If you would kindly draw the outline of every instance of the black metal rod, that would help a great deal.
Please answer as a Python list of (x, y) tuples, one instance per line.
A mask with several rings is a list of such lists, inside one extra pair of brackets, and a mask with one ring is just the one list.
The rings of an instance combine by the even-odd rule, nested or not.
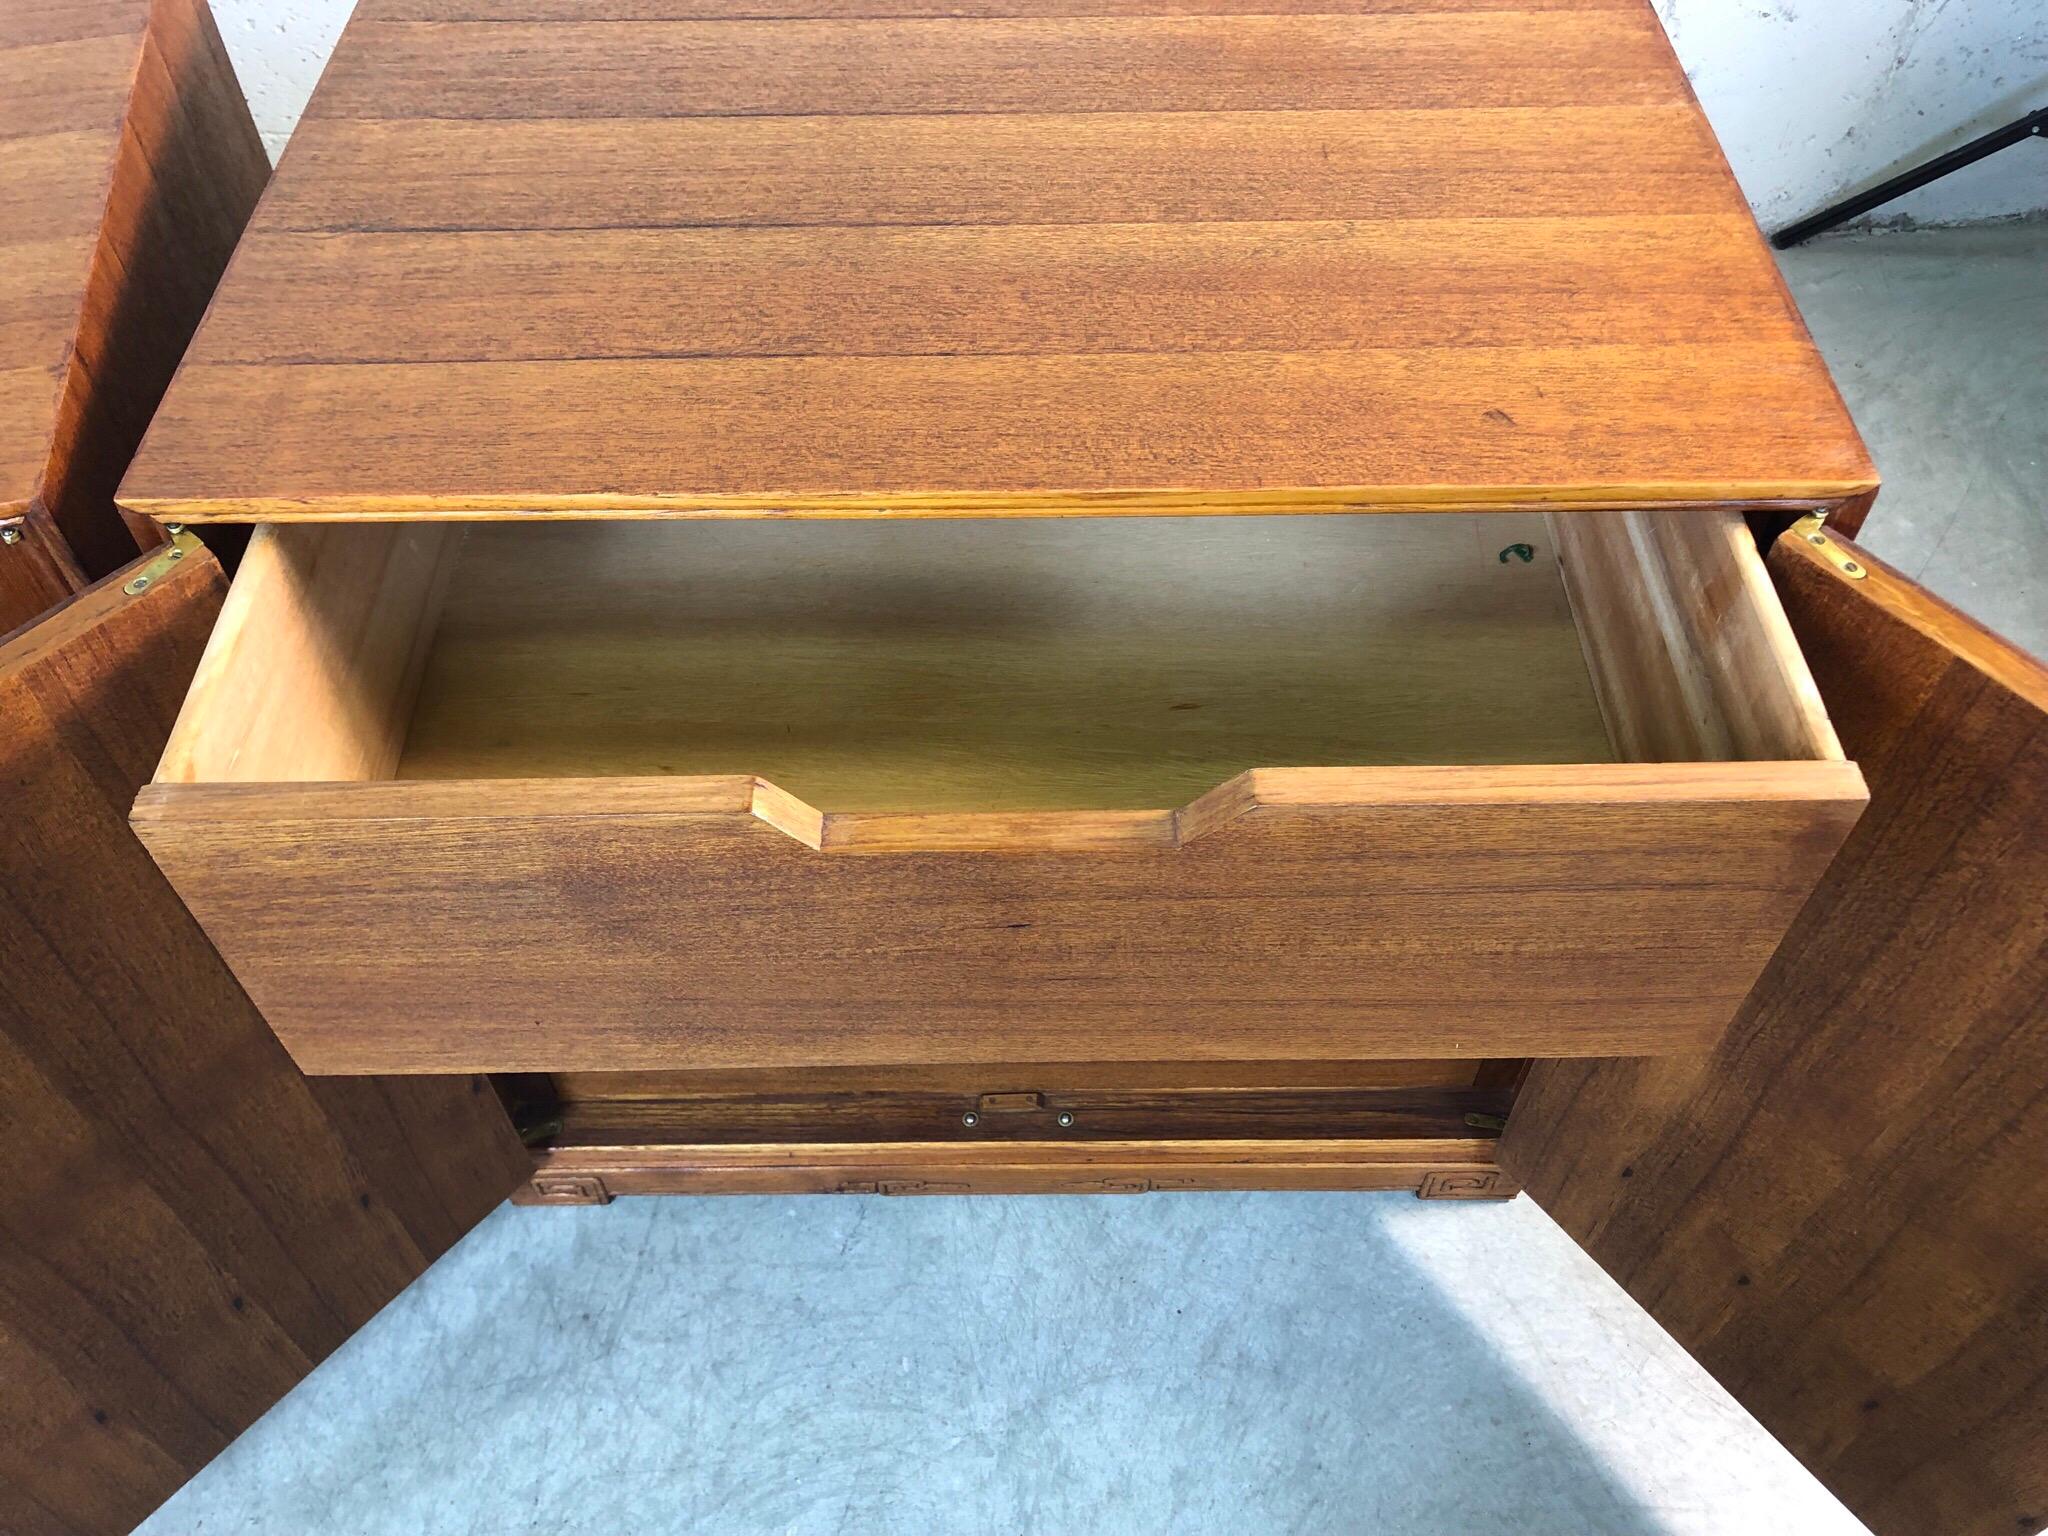
[(1771, 236), (1771, 244), (1778, 249), (1790, 248), (1823, 231), (1865, 213), (1952, 172), (2028, 138), (2048, 135), (2048, 108), (2043, 108), (1840, 202), (1780, 230)]

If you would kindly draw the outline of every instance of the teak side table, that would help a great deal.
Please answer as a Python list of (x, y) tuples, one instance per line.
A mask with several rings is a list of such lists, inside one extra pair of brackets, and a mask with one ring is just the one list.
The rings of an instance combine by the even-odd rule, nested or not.
[(1284, 11), (1267, 0), (874, 0), (735, 8), (712, 0), (362, 0), (121, 495), (129, 511), (167, 521), (260, 525), (134, 825), (296, 1061), (312, 1074), (492, 1074), (535, 1151), (524, 1200), (588, 1202), (654, 1192), (1403, 1188), (1450, 1199), (1531, 1192), (1878, 1531), (2009, 1531), (2048, 1498), (2039, 1156), (2047, 674), (1848, 543), (1877, 479), (1647, 4), (1370, 0)]

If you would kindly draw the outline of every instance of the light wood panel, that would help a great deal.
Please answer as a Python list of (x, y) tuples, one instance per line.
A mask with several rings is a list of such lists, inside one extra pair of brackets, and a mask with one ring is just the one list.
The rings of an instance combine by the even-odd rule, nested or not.
[[(396, 776), (408, 779), (754, 774), (820, 811), (1143, 810), (1186, 803), (1245, 770), (1268, 763), (1420, 764), (1600, 762), (1611, 755), (1547, 532), (1539, 517), (1430, 519), (1143, 519), (821, 525), (624, 523), (475, 529), (463, 549)], [(159, 776), (175, 780), (356, 777), (289, 760), (309, 734), (264, 707), (251, 714), (281, 754), (261, 771), (236, 765)], [(311, 701), (252, 593), (245, 651), (272, 689)], [(194, 693), (189, 732), (214, 736), (215, 704)], [(328, 529), (329, 538), (381, 540), (381, 530)]]
[(1742, 516), (1732, 513), (1672, 517), (1620, 512), (1549, 517), (1548, 526), (1572, 601), (1593, 682), (1619, 756), (1628, 761), (1840, 759), (1841, 746)]
[(1510, 1118), (1501, 1156), (1561, 1224), (1879, 1536), (2003, 1536), (2039, 1528), (2048, 1512), (2048, 1187), (2040, 1177), (2048, 1100), (2048, 670), (1853, 546), (1842, 546), (1868, 574), (1853, 581), (1802, 539), (1784, 538), (1769, 557), (1792, 623), (1845, 744), (1870, 780), (1872, 803), (1720, 1046), (1710, 1054), (1652, 1062), (1538, 1063)]
[(155, 777), (161, 782), (371, 779), (389, 777), (397, 763), (418, 682), (461, 536), (460, 529), (430, 526), (389, 526), (370, 529), (309, 529), (286, 541), (261, 533), (249, 545), (232, 593), (202, 657)]
[(125, 525), (112, 498), (270, 170), (204, 0), (148, 0), (62, 5), (17, 1), (0, 8), (0, 335), (0, 518), (22, 517), (31, 537), (0, 548), (0, 632), (162, 540), (152, 524)]
[(1052, 6), (1006, 14), (761, 16), (659, 6), (366, 9), (351, 21), (240, 265), (125, 489), (126, 505), (184, 519), (1224, 510), (1229, 512), (1839, 503), (1875, 478), (1646, 4), (1496, 10), (1457, 3), (1233, 14), (1167, 0), (1157, 9)]
[(0, 1528), (13, 1536), (117, 1536), (130, 1530), (484, 1215), (527, 1169), (501, 1110), (482, 1082), (426, 1078), (310, 1083), (302, 1078), (125, 824), (129, 800), (150, 772), (227, 586), (216, 563), (196, 548), (139, 595), (124, 593), (125, 569), (0, 644), (0, 1084), (8, 1176), (0, 1184)]

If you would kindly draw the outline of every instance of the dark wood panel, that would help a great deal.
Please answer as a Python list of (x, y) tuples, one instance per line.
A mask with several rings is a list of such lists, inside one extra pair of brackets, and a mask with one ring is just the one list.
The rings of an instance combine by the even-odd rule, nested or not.
[(1872, 804), (1753, 993), (1728, 1038), (1710, 1057), (1636, 1062), (1539, 1062), (1512, 1114), (1501, 1157), (1563, 1226), (1880, 1536), (2012, 1536), (2048, 1522), (2048, 1184), (2041, 1177), (2048, 1107), (2048, 671), (1848, 543), (1834, 542), (1868, 573), (1856, 581), (1795, 534), (1776, 544), (1769, 563), (1844, 745), (1870, 782)]
[(9, 1173), (0, 1190), (0, 1529), (124, 1533), (483, 1216), (525, 1172), (522, 1152), (482, 1080), (434, 1079), (313, 1086), (301, 1078), (126, 826), (127, 803), (152, 770), (225, 591), (219, 568), (196, 547), (138, 597), (123, 591), (124, 570), (0, 648), (0, 1034), (0, 1109)]
[(69, 547), (43, 508), (32, 505), (26, 512), (0, 525), (0, 592), (0, 636), (30, 622), (88, 583)]
[(88, 575), (97, 577), (162, 537), (146, 519), (123, 528), (113, 497), (204, 313), (269, 176), (269, 163), (205, 0), (157, 0), (136, 62), (100, 228), (76, 321), (50, 461), (38, 496), (68, 535)]
[(1455, 1089), (1097, 1090), (1070, 1088), (1058, 1091), (1019, 1090), (986, 1094), (891, 1092), (740, 1094), (576, 1100), (564, 1107), (562, 1129), (546, 1139), (549, 1146), (849, 1142), (953, 1142), (968, 1146), (1000, 1141), (1215, 1140), (1274, 1138), (1282, 1140), (1465, 1137), (1478, 1135), (1466, 1116), (1503, 1117), (1510, 1096), (1502, 1090)]
[(678, 1072), (564, 1072), (551, 1075), (535, 1099), (560, 1102), (774, 1095), (803, 1092), (843, 1095), (902, 1092), (975, 1098), (990, 1091), (1199, 1092), (1469, 1088), (1482, 1085), (1476, 1075), (1502, 1064), (1468, 1059), (1381, 1059), (1341, 1061), (1095, 1062), (990, 1062), (962, 1065), (915, 1063), (856, 1068), (811, 1068)]
[[(147, 521), (125, 525), (112, 496), (168, 384), (268, 175), (268, 163), (204, 0), (110, 1), (76, 7), (12, 4), (0, 17), (0, 224), (0, 515), (34, 514), (61, 537), (70, 550), (68, 594), (162, 540)], [(27, 586), (6, 568), (26, 558), (17, 547), (0, 549), (0, 586)]]

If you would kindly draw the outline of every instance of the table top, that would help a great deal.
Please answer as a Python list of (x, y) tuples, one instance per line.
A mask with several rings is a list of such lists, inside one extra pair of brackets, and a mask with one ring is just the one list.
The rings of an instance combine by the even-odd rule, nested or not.
[(127, 106), (151, 11), (148, 0), (8, 0), (0, 6), (0, 516), (21, 515), (38, 496), (58, 445), (60, 408), (82, 318), (92, 277)]
[(122, 492), (126, 506), (181, 520), (560, 516), (871, 515), (1835, 504), (1874, 485), (1875, 473), (1650, 7), (1643, 0), (362, 0)]

